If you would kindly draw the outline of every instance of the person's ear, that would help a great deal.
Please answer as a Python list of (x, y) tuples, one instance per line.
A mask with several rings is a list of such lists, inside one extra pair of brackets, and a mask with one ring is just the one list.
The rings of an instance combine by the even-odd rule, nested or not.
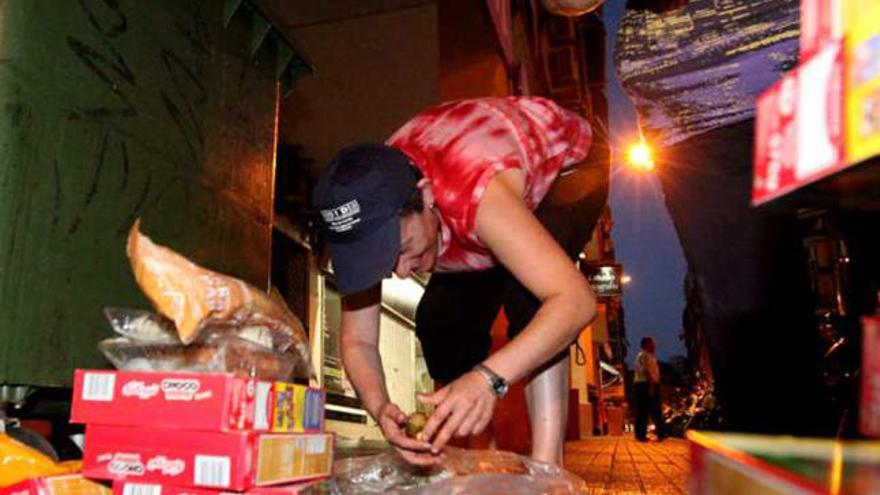
[(422, 178), (417, 184), (417, 186), (422, 192), (423, 203), (427, 209), (431, 209), (434, 204), (434, 196), (432, 188), (432, 184), (430, 180), (426, 178)]

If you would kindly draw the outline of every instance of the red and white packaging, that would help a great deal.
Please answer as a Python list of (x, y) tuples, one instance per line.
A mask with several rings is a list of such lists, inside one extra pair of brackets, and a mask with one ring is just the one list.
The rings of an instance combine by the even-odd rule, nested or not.
[(842, 42), (836, 42), (823, 49), (795, 70), (788, 73), (759, 97), (757, 101), (752, 199), (754, 204), (758, 205), (834, 173), (846, 166), (843, 112), (844, 108), (844, 58)]
[(306, 482), (264, 487), (256, 487), (244, 492), (226, 492), (205, 488), (183, 487), (168, 485), (127, 482), (113, 482), (113, 495), (240, 495), (299, 495), (305, 493), (308, 489), (320, 484), (324, 480), (314, 480)]
[(111, 489), (99, 483), (86, 479), (80, 474), (69, 474), (40, 477), (29, 479), (18, 483), (0, 488), (0, 495), (111, 495)]
[(168, 429), (89, 425), (86, 432), (82, 471), (83, 475), (97, 479), (190, 487), (202, 487), (228, 491), (245, 491), (255, 487), (318, 479), (331, 475), (333, 459), (333, 438), (331, 434), (184, 431)]
[(861, 393), (860, 416), (860, 432), (866, 437), (880, 437), (880, 317), (865, 317), (862, 321), (863, 331), (862, 342)]
[(71, 422), (82, 424), (132, 425), (215, 431), (252, 429), (254, 425), (256, 397), (256, 386), (254, 382), (224, 373), (182, 373), (119, 371), (108, 370), (75, 370), (74, 387), (71, 411)]
[(82, 424), (98, 424), (128, 426), (147, 426), (188, 430), (219, 431), (248, 430), (275, 431), (318, 432), (323, 430), (324, 390), (279, 382), (258, 382), (225, 373), (198, 373), (146, 372), (103, 370), (76, 370), (74, 378), (74, 388), (70, 422)]
[(800, 23), (799, 56), (801, 62), (805, 62), (828, 45), (841, 40), (844, 34), (844, 0), (800, 0)]

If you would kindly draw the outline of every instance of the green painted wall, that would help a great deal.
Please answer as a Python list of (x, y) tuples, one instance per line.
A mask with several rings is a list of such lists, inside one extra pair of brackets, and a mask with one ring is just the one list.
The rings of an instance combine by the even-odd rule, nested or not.
[(0, 383), (67, 386), (74, 367), (105, 366), (95, 343), (112, 334), (100, 312), (105, 305), (147, 307), (134, 284), (124, 253), (125, 233), (136, 217), (144, 217), (144, 231), (208, 266), (238, 276), (265, 288), (268, 283), (278, 93), (275, 46), (266, 44), (252, 57), (251, 19), (241, 12), (224, 28), (221, 0), (0, 0)]

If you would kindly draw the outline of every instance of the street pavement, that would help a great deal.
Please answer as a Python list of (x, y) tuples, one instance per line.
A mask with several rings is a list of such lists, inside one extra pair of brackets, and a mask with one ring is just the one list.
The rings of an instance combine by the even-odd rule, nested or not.
[(682, 439), (668, 439), (662, 442), (639, 443), (630, 435), (615, 437), (607, 436), (566, 443), (565, 450), (565, 468), (584, 479), (590, 488), (590, 493), (595, 495), (614, 494), (687, 494), (687, 481), (689, 466), (689, 452), (687, 442)]

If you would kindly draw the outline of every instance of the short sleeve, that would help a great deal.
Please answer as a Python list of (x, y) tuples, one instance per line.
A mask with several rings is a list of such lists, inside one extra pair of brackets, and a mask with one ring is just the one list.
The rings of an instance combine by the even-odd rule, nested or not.
[[(524, 165), (521, 160), (512, 158), (504, 160), (498, 161), (488, 164), (482, 168), (481, 173), (474, 176), (474, 182), (472, 186), (468, 188), (470, 191), (470, 197), (466, 203), (463, 213), (463, 220), (467, 232), (476, 233), (476, 216), (479, 205), (485, 195), (486, 190), (490, 182), (498, 173), (513, 169), (524, 170)], [(474, 233), (472, 241), (482, 248), (486, 247), (478, 239)]]
[(593, 140), (592, 128), (588, 121), (580, 115), (563, 108), (557, 107), (560, 114), (560, 119), (565, 129), (563, 141), (566, 145), (563, 151), (562, 168), (566, 168), (579, 162), (584, 160), (589, 153)]

